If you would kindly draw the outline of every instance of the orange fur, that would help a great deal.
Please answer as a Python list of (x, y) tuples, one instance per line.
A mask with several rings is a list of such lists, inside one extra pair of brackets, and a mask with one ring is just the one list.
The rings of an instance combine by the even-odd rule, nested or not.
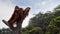
[(12, 25), (17, 21), (18, 21), (19, 16), (21, 18), (23, 15), (23, 9), (18, 7), (19, 6), (16, 6), (14, 12), (11, 17), (8, 21), (9, 26), (10, 25)]
[[(14, 13), (12, 15), (11, 18), (8, 20), (8, 24), (11, 25), (12, 27), (15, 22), (18, 22), (19, 20), (21, 20), (22, 17), (24, 17), (24, 14), (27, 9), (27, 8), (24, 11), (23, 8), (20, 8), (17, 6), (15, 7)], [(28, 15), (28, 12), (27, 12), (26, 17)], [(29, 10), (28, 10), (29, 11)]]

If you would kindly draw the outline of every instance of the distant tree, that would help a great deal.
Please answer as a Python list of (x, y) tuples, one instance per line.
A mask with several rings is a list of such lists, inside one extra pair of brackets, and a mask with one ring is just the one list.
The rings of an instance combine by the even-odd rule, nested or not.
[(28, 32), (30, 33), (28, 34), (43, 34), (42, 29), (40, 27), (36, 27), (34, 28)]

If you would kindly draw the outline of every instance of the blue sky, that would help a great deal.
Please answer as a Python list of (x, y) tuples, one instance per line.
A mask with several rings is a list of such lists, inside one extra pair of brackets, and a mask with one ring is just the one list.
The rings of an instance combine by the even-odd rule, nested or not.
[(17, 5), (26, 6), (31, 6), (31, 12), (36, 13), (37, 11), (37, 13), (41, 11), (47, 12), (45, 11), (51, 10), (56, 6), (59, 4), (60, 4), (60, 0), (12, 0), (12, 4), (13, 3)]
[(3, 19), (8, 20), (11, 16), (14, 10), (14, 8), (17, 4), (19, 7), (27, 8), (25, 7), (30, 7), (31, 9), (28, 17), (26, 17), (26, 18), (23, 22), (22, 28), (23, 27), (24, 27), (28, 25), (29, 21), (30, 18), (34, 16), (33, 14), (36, 14), (40, 12), (44, 12), (45, 13), (47, 11), (52, 11), (53, 9), (54, 8), (60, 4), (60, 0), (0, 0), (0, 28), (5, 28), (9, 27), (5, 25), (2, 21)]

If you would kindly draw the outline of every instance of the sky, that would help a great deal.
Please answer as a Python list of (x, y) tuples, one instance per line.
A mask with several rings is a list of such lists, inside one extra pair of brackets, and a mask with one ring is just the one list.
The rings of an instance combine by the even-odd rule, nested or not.
[(44, 12), (48, 11), (52, 11), (53, 9), (54, 8), (60, 4), (60, 0), (0, 0), (0, 29), (3, 28), (7, 28), (9, 27), (5, 25), (2, 21), (3, 19), (7, 21), (8, 21), (8, 20), (11, 16), (13, 12), (16, 5), (25, 9), (26, 7), (30, 7), (31, 8), (29, 13), (29, 17), (28, 15), (25, 20), (23, 22), (22, 27), (26, 27), (28, 25), (30, 18), (31, 18), (35, 15), (32, 14), (38, 14), (40, 12), (46, 13)]

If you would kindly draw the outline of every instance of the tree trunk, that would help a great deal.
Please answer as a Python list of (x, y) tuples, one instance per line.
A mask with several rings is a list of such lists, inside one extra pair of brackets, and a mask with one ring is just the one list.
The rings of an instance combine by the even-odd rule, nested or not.
[(7, 23), (4, 19), (3, 21), (4, 23), (9, 26), (11, 30), (12, 30), (14, 34), (22, 34), (22, 29), (21, 31), (22, 25), (22, 20), (18, 22), (17, 23), (17, 27), (12, 27), (8, 24)]
[(17, 27), (13, 30), (14, 34), (22, 34), (22, 29), (21, 31), (22, 26), (21, 28), (22, 24), (23, 23), (18, 23)]

